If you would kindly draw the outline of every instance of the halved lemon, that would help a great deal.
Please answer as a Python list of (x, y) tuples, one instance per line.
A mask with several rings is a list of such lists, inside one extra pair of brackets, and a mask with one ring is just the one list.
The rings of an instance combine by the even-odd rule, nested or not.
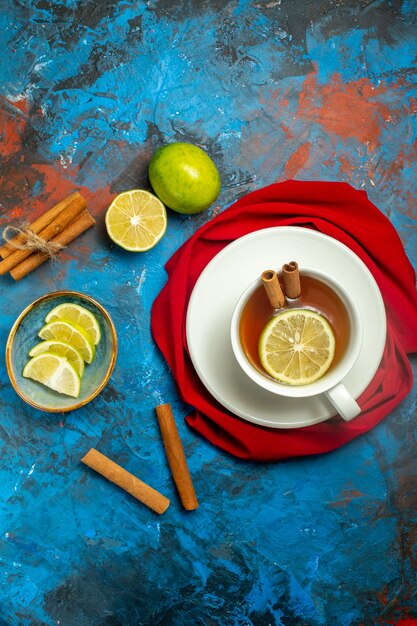
[(323, 376), (330, 366), (334, 357), (335, 345), (335, 337), (329, 322), (321, 315), (309, 309), (289, 309), (280, 313), (267, 322), (261, 334), (258, 346), (261, 364), (269, 375), (281, 382), (292, 385), (303, 385), (311, 383)]
[(167, 225), (167, 216), (165, 206), (156, 196), (145, 190), (138, 189), (124, 192), (118, 195), (107, 210), (105, 218), (106, 229), (111, 239), (125, 250), (139, 252), (147, 251), (156, 245), (164, 235)]
[(81, 381), (78, 375), (74, 368), (65, 357), (50, 353), (43, 353), (29, 360), (23, 371), (23, 376), (35, 380), (60, 393), (75, 397), (79, 397)]
[(45, 322), (47, 323), (58, 320), (64, 320), (72, 322), (83, 328), (87, 331), (95, 345), (99, 344), (101, 337), (101, 333), (98, 321), (94, 315), (88, 310), (86, 308), (74, 303), (62, 303), (51, 310), (45, 318)]
[(83, 328), (72, 322), (64, 320), (57, 320), (49, 323), (42, 327), (38, 334), (41, 339), (48, 340), (55, 340), (62, 341), (69, 344), (78, 351), (86, 363), (90, 363), (93, 361), (95, 354), (95, 347), (88, 333)]
[(30, 350), (29, 355), (30, 357), (34, 357), (46, 352), (52, 353), (66, 358), (76, 371), (81, 379), (83, 376), (85, 367), (83, 358), (77, 350), (69, 344), (62, 341), (54, 340), (49, 340), (47, 341), (43, 341), (39, 343)]

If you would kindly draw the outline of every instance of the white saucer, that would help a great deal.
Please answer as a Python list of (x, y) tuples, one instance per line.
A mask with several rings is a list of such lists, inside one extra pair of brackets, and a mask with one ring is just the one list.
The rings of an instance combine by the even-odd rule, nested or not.
[(202, 272), (193, 290), (188, 307), (186, 325), (187, 344), (192, 362), (202, 382), (213, 397), (234, 414), (250, 422), (273, 428), (288, 428), (303, 427), (323, 421), (335, 415), (335, 409), (323, 395), (307, 399), (279, 397), (258, 386), (248, 378), (236, 361), (231, 347), (230, 326), (233, 309), (239, 297), (246, 287), (270, 267), (278, 268), (292, 260), (296, 260), (302, 269), (303, 265), (329, 273), (343, 283), (346, 291), (350, 292), (357, 304), (362, 318), (364, 339), (358, 360), (343, 382), (356, 399), (370, 383), (380, 364), (386, 340), (386, 317), (384, 305), (377, 283), (364, 263), (348, 247), (336, 240), (315, 230), (299, 227), (276, 227), (256, 231), (231, 243), (215, 256)]

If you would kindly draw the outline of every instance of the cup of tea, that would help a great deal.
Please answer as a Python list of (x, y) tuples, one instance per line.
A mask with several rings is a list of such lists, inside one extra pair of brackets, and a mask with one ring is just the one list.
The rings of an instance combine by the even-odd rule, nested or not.
[[(363, 333), (362, 321), (357, 305), (341, 283), (323, 272), (309, 268), (300, 268), (300, 278), (301, 292), (298, 298), (286, 300), (283, 309), (273, 310), (260, 278), (251, 283), (240, 297), (234, 309), (231, 322), (231, 341), (234, 354), (240, 366), (250, 379), (258, 385), (279, 396), (298, 398), (307, 398), (324, 393), (345, 421), (353, 419), (360, 413), (361, 409), (342, 381), (353, 367), (360, 353)], [(268, 373), (263, 365), (259, 350), (260, 337), (272, 318), (287, 310), (296, 312), (310, 311), (324, 319), (331, 329), (334, 353), (327, 370), (316, 380), (303, 384), (282, 382)]]

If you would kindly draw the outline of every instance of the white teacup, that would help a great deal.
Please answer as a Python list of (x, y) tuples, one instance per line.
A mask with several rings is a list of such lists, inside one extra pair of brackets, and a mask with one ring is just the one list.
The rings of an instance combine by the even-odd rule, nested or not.
[(363, 332), (361, 316), (355, 303), (340, 283), (326, 274), (315, 270), (299, 268), (301, 275), (314, 277), (328, 286), (340, 297), (348, 314), (350, 329), (347, 345), (341, 357), (335, 365), (330, 367), (328, 371), (320, 378), (314, 382), (304, 385), (292, 385), (284, 384), (271, 378), (268, 374), (264, 374), (253, 365), (247, 356), (241, 344), (239, 328), (242, 312), (248, 300), (254, 292), (261, 284), (260, 278), (253, 282), (243, 293), (237, 303), (233, 312), (231, 324), (231, 339), (233, 351), (239, 364), (248, 377), (258, 385), (277, 395), (296, 398), (306, 398), (321, 394), (325, 394), (344, 420), (348, 421), (357, 416), (361, 411), (360, 407), (342, 382), (354, 365), (360, 353)]

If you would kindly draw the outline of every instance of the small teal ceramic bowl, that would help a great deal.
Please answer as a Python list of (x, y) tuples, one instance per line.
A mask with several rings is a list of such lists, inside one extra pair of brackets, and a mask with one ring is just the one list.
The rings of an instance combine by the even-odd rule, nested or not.
[[(99, 303), (89, 296), (73, 291), (60, 291), (47, 294), (30, 304), (20, 315), (11, 329), (6, 346), (6, 365), (8, 374), (13, 387), (20, 397), (30, 405), (40, 410), (48, 412), (67, 412), (82, 407), (98, 395), (106, 385), (113, 371), (117, 354), (117, 337), (114, 325), (108, 313)], [(22, 376), (23, 369), (29, 359), (28, 353), (35, 345), (41, 341), (37, 334), (44, 324), (46, 315), (56, 306), (65, 302), (76, 303), (91, 311), (96, 317), (100, 326), (101, 334), (101, 340), (96, 347), (96, 354), (93, 362), (85, 367), (85, 372), (81, 382), (81, 391), (79, 397), (75, 398), (58, 393), (35, 381)]]

